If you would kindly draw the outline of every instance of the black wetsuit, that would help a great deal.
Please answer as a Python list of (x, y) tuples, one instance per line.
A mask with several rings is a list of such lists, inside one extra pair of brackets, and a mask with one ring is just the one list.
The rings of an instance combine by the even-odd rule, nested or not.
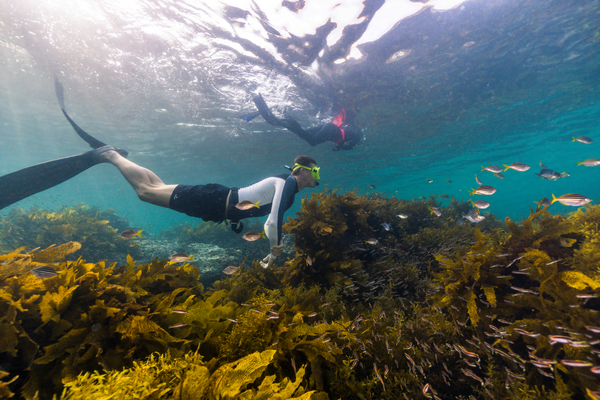
[(335, 123), (326, 123), (311, 128), (305, 129), (294, 119), (287, 114), (285, 118), (278, 118), (273, 115), (260, 94), (252, 98), (261, 115), (269, 124), (286, 128), (313, 146), (329, 141), (333, 142), (337, 145), (333, 149), (334, 151), (351, 149), (357, 144), (363, 140), (363, 135), (359, 130), (349, 124)]
[[(231, 188), (218, 184), (211, 184), (191, 186), (187, 185), (178, 185), (173, 191), (169, 204), (169, 208), (206, 221), (211, 221), (219, 223), (228, 220), (236, 223), (242, 219), (269, 215), (265, 225), (265, 232), (271, 243), (271, 247), (281, 244), (283, 219), (284, 214), (293, 204), (298, 189), (296, 179), (289, 174), (282, 174), (263, 179), (253, 184), (242, 188)], [(247, 210), (239, 210), (234, 206), (241, 201), (259, 202), (258, 207), (254, 207)], [(229, 202), (226, 208), (228, 194)]]

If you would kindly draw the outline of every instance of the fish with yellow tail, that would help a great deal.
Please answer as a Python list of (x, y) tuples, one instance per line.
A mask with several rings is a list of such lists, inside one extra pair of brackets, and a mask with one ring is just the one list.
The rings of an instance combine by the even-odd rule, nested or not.
[(584, 144), (589, 144), (593, 143), (593, 140), (588, 137), (584, 136), (582, 136), (575, 138), (574, 136), (573, 138), (573, 142), (577, 141)]
[(235, 206), (237, 209), (242, 210), (248, 210), (255, 207), (258, 208), (260, 208), (258, 204), (260, 203), (260, 200), (255, 202), (247, 201), (249, 200), (243, 200), (245, 201), (238, 202)]
[(578, 166), (584, 165), (584, 166), (588, 167), (592, 167), (600, 165), (600, 159), (594, 158), (591, 158), (587, 159), (582, 162), (577, 162)]
[(485, 209), (489, 207), (490, 205), (491, 204), (487, 202), (482, 200), (473, 201), (472, 199), (468, 200), (472, 203), (473, 207), (475, 207), (481, 209)]
[(505, 167), (504, 171), (506, 171), (509, 169), (513, 169), (517, 171), (522, 172), (526, 171), (530, 169), (530, 166), (526, 164), (518, 162), (516, 162), (509, 165), (503, 164), (504, 168)]
[(591, 202), (591, 199), (584, 196), (578, 194), (570, 193), (571, 194), (566, 194), (559, 197), (555, 197), (553, 193), (551, 203), (552, 204), (557, 201), (564, 205), (569, 206), (574, 206), (579, 207)]
[(437, 207), (428, 207), (428, 210), (429, 208), (431, 214), (435, 214), (438, 218), (439, 217), (442, 215), (441, 210)]
[(247, 241), (255, 241), (262, 238), (266, 238), (264, 229), (262, 232), (254, 231), (250, 231), (244, 234), (244, 235), (241, 237)]
[(144, 230), (134, 231), (133, 229), (129, 229), (124, 231), (119, 234), (120, 237), (125, 240), (129, 240), (136, 236), (140, 238), (142, 238), (141, 233)]
[(495, 193), (496, 189), (488, 185), (483, 185), (476, 189), (472, 189), (469, 191), (470, 195), (491, 195)]
[(486, 170), (495, 174), (495, 173), (499, 173), (503, 171), (502, 168), (494, 165), (490, 165), (485, 167), (481, 166), (482, 170), (480, 171), (484, 171)]

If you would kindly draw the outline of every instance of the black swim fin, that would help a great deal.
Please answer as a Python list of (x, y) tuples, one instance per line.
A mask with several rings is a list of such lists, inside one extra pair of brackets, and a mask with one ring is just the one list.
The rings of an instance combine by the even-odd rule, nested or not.
[(272, 125), (281, 126), (281, 121), (273, 115), (263, 98), (259, 93), (258, 95), (254, 96), (253, 100), (262, 117), (266, 120), (265, 121)]
[(94, 149), (106, 146), (106, 144), (98, 140), (90, 135), (78, 126), (70, 117), (67, 113), (65, 108), (64, 101), (64, 93), (62, 84), (55, 75), (54, 83), (55, 85), (55, 91), (59, 104), (64, 115), (77, 133), (80, 137), (84, 140)]
[(0, 177), (0, 210), (23, 199), (57, 185), (75, 176), (98, 163), (94, 156), (96, 152), (92, 150), (82, 154), (63, 158), (38, 164)]
[(255, 111), (242, 117), (242, 120), (246, 122), (249, 122), (254, 119), (260, 115), (261, 115), (259, 111)]

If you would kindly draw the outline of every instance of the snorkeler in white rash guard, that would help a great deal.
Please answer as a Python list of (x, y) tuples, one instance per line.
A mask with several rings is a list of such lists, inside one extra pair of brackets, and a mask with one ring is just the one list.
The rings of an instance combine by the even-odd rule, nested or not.
[[(34, 194), (55, 186), (100, 163), (109, 163), (116, 166), (135, 191), (141, 200), (148, 203), (172, 209), (203, 220), (216, 222), (231, 221), (232, 230), (239, 234), (244, 227), (240, 221), (245, 218), (263, 216), (269, 214), (265, 227), (265, 232), (270, 242), (270, 253), (262, 260), (261, 265), (265, 268), (272, 266), (275, 258), (283, 253), (282, 234), (283, 214), (293, 204), (296, 193), (305, 188), (318, 186), (320, 177), (316, 162), (310, 156), (297, 156), (292, 167), (288, 167), (292, 174), (282, 174), (266, 178), (244, 188), (229, 187), (212, 183), (201, 185), (186, 185), (166, 184), (153, 172), (128, 160), (126, 151), (104, 144), (83, 131), (65, 112), (62, 84), (56, 79), (55, 84), (57, 96), (63, 113), (75, 130), (94, 150), (78, 155), (38, 164), (0, 177), (0, 210)], [(235, 206), (241, 201), (259, 202), (260, 206), (242, 210)]]

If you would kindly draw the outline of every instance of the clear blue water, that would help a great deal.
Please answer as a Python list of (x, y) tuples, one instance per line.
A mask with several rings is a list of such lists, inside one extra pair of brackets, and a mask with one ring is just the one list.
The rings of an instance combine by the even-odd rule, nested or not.
[[(445, 193), (467, 201), (469, 189), (476, 187), (474, 175), (498, 189), (488, 210), (499, 217), (524, 218), (535, 200), (575, 192), (600, 201), (599, 168), (577, 167), (577, 161), (600, 156), (600, 86), (600, 26), (598, 1), (457, 1), (452, 8), (444, 8), (442, 2), (416, 3), (396, 1), (367, 2), (349, 1), (312, 3), (295, 13), (272, 1), (224, 3), (179, 1), (46, 1), (1, 1), (0, 14), (0, 176), (43, 161), (88, 151), (87, 144), (77, 137), (61, 113), (54, 96), (53, 75), (58, 75), (65, 86), (67, 110), (81, 127), (104, 142), (129, 150), (131, 160), (152, 170), (167, 183), (202, 184), (212, 182), (241, 187), (271, 175), (286, 172), (282, 167), (301, 153), (314, 157), (321, 168), (321, 186), (311, 190), (331, 189), (370, 191), (368, 185), (375, 185), (377, 191), (407, 199)], [(40, 206), (52, 209), (81, 202), (114, 209), (138, 228), (155, 233), (193, 218), (141, 202), (114, 167), (100, 164), (63, 184), (15, 204), (19, 207)], [(272, 127), (259, 118), (247, 124), (239, 117), (255, 109), (250, 95), (261, 92), (270, 105), (284, 107), (306, 127), (331, 120), (334, 108), (343, 107), (356, 115), (355, 122), (365, 130), (366, 142), (350, 151), (332, 152), (330, 143), (312, 147), (284, 129)], [(501, 181), (479, 166), (508, 164), (521, 161), (533, 167), (528, 172), (507, 171)], [(568, 171), (572, 176), (554, 182), (536, 178), (540, 162), (559, 172)], [(587, 135), (596, 141), (591, 146), (571, 141), (573, 136)], [(555, 212), (575, 211), (556, 203), (550, 208)], [(398, 50), (408, 54), (387, 63)], [(301, 205), (298, 200), (288, 216)]]

